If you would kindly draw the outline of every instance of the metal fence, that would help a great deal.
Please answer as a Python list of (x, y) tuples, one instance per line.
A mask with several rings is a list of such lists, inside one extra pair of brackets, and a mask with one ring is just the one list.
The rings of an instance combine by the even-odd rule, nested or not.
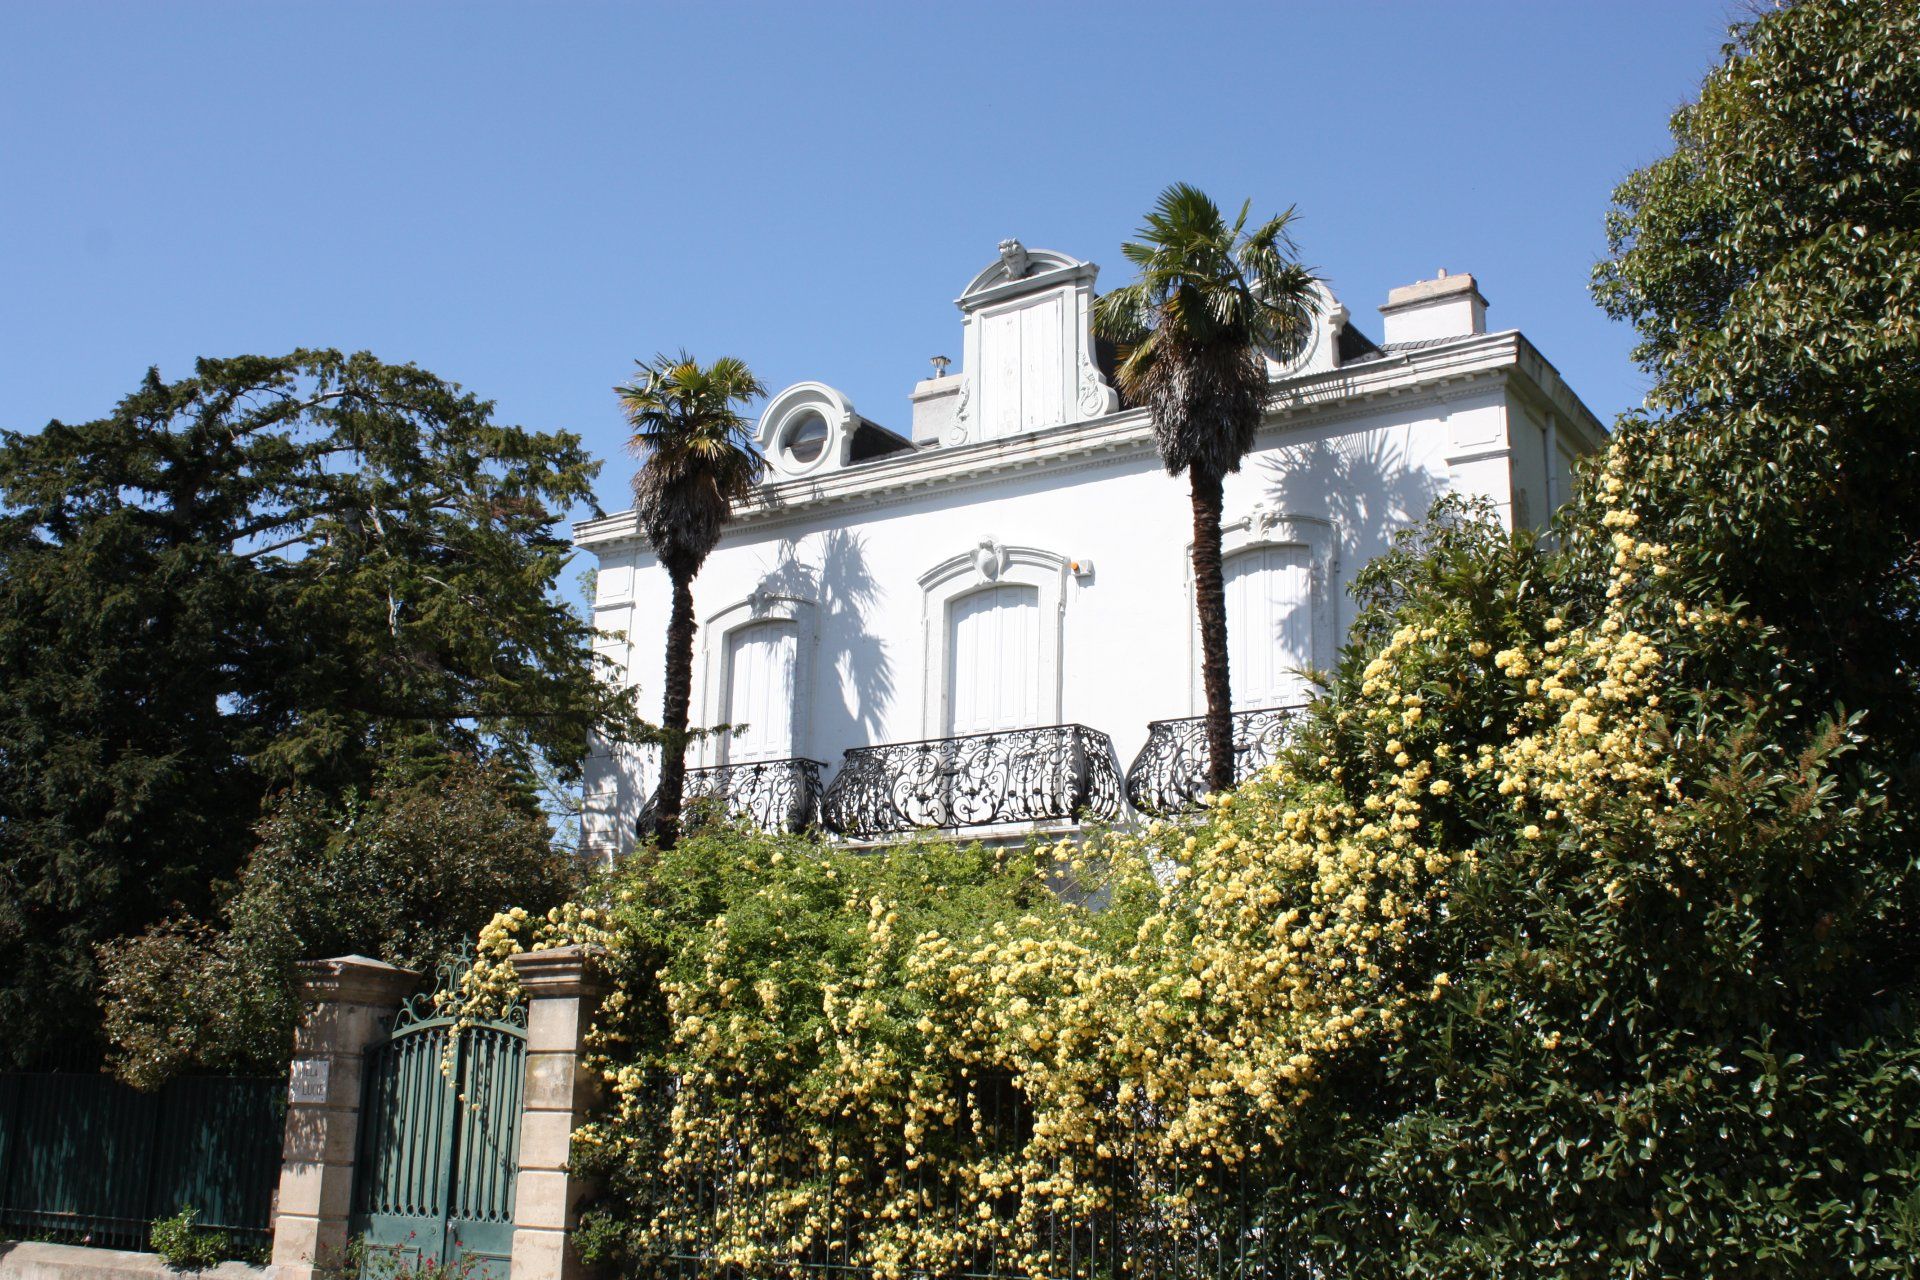
[(151, 1221), (193, 1207), (202, 1226), (227, 1232), (242, 1249), (269, 1242), (271, 1203), (280, 1164), (287, 1082), (277, 1078), (182, 1078), (146, 1094), (103, 1074), (0, 1073), (0, 1233), (115, 1248), (147, 1249)]

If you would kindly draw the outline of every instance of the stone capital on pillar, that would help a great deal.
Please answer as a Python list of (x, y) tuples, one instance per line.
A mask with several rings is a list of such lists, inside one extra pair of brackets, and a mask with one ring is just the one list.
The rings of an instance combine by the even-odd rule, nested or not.
[(300, 992), (305, 1003), (364, 1004), (393, 1009), (414, 989), (420, 979), (420, 973), (365, 956), (348, 956), (307, 961), (298, 963)]
[(560, 997), (601, 996), (611, 990), (612, 983), (603, 970), (604, 949), (589, 943), (514, 954), (510, 960), (522, 989), (529, 1000)]
[(366, 1049), (384, 1034), (394, 1012), (417, 984), (420, 974), (361, 955), (302, 962), (298, 981), (304, 1009), (295, 1033), (281, 1175), (274, 1222), (273, 1259), (276, 1280), (316, 1280), (317, 1274), (345, 1256), (354, 1160), (358, 1143), (363, 1062)]
[(511, 1270), (513, 1280), (577, 1280), (589, 1274), (572, 1244), (579, 1208), (591, 1187), (570, 1168), (571, 1135), (601, 1098), (600, 1080), (581, 1061), (585, 1040), (600, 1000), (612, 988), (602, 966), (604, 952), (598, 947), (578, 945), (517, 954), (510, 958), (528, 1003), (526, 1074), (520, 1130), (520, 1159), (515, 1191), (515, 1229)]

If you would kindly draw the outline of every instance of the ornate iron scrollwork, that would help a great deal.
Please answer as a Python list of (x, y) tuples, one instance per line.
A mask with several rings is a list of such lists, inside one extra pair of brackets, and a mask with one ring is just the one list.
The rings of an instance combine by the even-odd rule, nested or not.
[[(1168, 817), (1195, 810), (1208, 789), (1207, 778), (1210, 759), (1204, 717), (1151, 721), (1147, 740), (1126, 773), (1126, 798), (1137, 811), (1155, 817)], [(1234, 778), (1242, 781), (1273, 763), (1304, 707), (1291, 706), (1244, 711), (1233, 714)]]
[(828, 829), (848, 837), (867, 838), (917, 829), (939, 829), (1086, 817), (1113, 819), (1120, 815), (1120, 777), (1109, 737), (1080, 725), (1070, 724), (851, 749), (822, 801), (822, 821)]
[[(404, 1000), (393, 1016), (389, 1031), (396, 1033), (418, 1026), (446, 1022), (465, 997), (465, 980), (475, 963), (475, 951), (468, 943), (437, 966), (434, 985), (431, 990), (419, 991)], [(489, 1020), (489, 1025), (509, 1027), (525, 1031), (528, 1013), (523, 998), (517, 993), (506, 1007)]]
[[(684, 824), (691, 826), (707, 816), (718, 815), (769, 831), (799, 832), (817, 823), (822, 793), (821, 762), (803, 758), (777, 760), (749, 762), (687, 770), (683, 795)], [(638, 831), (644, 835), (653, 831), (657, 812), (657, 791), (638, 818)]]

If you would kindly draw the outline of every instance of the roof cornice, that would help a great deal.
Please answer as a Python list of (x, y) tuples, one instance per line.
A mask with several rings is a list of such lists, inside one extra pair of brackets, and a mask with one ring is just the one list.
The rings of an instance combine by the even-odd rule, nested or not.
[[(736, 509), (728, 531), (779, 522), (844, 505), (870, 507), (905, 499), (927, 488), (969, 488), (1012, 472), (1077, 468), (1098, 457), (1118, 458), (1154, 450), (1147, 410), (1137, 408), (1081, 422), (991, 441), (898, 454), (843, 471), (763, 485), (753, 498)], [(1273, 386), (1262, 433), (1357, 416), (1385, 400), (1441, 394), (1463, 382), (1521, 373), (1542, 393), (1599, 435), (1599, 424), (1518, 331), (1510, 330), (1387, 355), (1337, 369), (1290, 378)], [(604, 549), (640, 539), (635, 513), (629, 510), (574, 525), (575, 545)]]

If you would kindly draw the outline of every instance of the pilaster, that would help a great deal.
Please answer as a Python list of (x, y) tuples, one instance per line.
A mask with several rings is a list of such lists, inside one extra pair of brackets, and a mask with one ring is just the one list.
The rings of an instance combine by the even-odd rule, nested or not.
[(365, 1050), (383, 1035), (394, 1013), (419, 980), (419, 973), (358, 955), (301, 963), (299, 985), (304, 1012), (295, 1032), (281, 1173), (274, 1222), (272, 1259), (277, 1280), (315, 1280), (321, 1270), (345, 1254), (360, 1116), (362, 1074)]
[(511, 959), (528, 1004), (525, 1084), (520, 1132), (519, 1170), (515, 1190), (515, 1229), (511, 1268), (512, 1280), (580, 1280), (590, 1273), (578, 1256), (572, 1240), (580, 1205), (591, 1187), (570, 1168), (571, 1135), (601, 1097), (601, 1082), (583, 1063), (584, 1040), (601, 999), (612, 986), (600, 967), (601, 949), (579, 945), (514, 955)]

